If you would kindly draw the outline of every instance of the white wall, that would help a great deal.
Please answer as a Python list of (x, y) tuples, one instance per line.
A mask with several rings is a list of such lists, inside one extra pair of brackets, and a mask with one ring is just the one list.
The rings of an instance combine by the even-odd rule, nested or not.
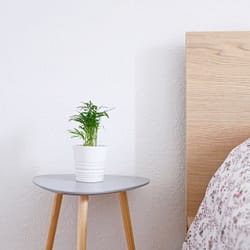
[[(70, 128), (68, 118), (74, 111), (80, 101), (92, 100), (115, 108), (111, 114), (111, 119), (105, 122), (106, 131), (102, 131), (101, 140), (110, 145), (107, 173), (147, 175), (152, 181), (150, 186), (129, 193), (131, 211), (138, 250), (176, 250), (180, 248), (184, 235), (184, 98), (185, 91), (184, 76), (184, 32), (189, 31), (226, 30), (249, 30), (249, 1), (222, 0), (198, 1), (129, 0), (125, 1), (119, 0), (75, 0), (69, 1), (46, 0), (42, 1), (26, 0), (1, 0), (0, 5), (0, 150), (0, 193), (2, 200), (0, 208), (0, 230), (1, 250), (39, 250), (44, 248), (53, 195), (34, 187), (31, 182), (32, 176), (39, 173), (71, 172), (73, 168), (72, 151), (71, 146), (75, 143), (70, 139), (66, 130)], [(91, 197), (90, 204), (88, 241), (88, 250), (126, 250), (117, 196)], [(76, 201), (75, 197), (66, 197), (63, 204), (55, 246), (59, 250), (68, 250), (75, 249)]]

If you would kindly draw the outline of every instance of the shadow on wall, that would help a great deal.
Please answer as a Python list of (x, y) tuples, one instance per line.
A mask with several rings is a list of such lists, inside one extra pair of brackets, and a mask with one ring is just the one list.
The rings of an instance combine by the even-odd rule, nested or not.
[[(35, 154), (32, 148), (30, 128), (20, 126), (20, 128), (15, 130), (11, 135), (7, 134), (1, 138), (0, 151), (2, 152), (0, 160), (1, 170), (0, 180), (1, 184), (0, 195), (4, 197), (4, 201), (1, 205), (1, 212), (3, 215), (0, 220), (2, 227), (0, 227), (1, 249), (18, 249), (21, 245), (21, 249), (31, 250), (35, 249), (39, 250), (44, 248), (48, 227), (53, 197), (53, 194), (42, 190), (32, 184), (32, 178), (38, 172), (39, 164), (32, 154)], [(75, 211), (75, 204), (72, 205), (72, 201), (65, 201), (62, 207), (56, 240), (56, 246), (60, 249), (74, 249), (75, 225), (76, 215), (71, 211)], [(60, 225), (63, 220), (67, 226), (66, 230)], [(67, 240), (59, 240), (64, 238), (67, 234)], [(65, 200), (75, 199), (70, 197)]]
[(15, 202), (20, 202), (24, 200), (28, 194), (31, 183), (32, 178), (35, 174), (37, 170), (37, 167), (32, 160), (30, 156), (29, 133), (29, 129), (22, 127), (19, 123), (19, 129), (12, 130), (12, 134), (6, 133), (1, 139), (0, 147), (0, 151), (2, 152), (0, 160), (1, 168), (1, 172), (0, 179), (3, 186), (8, 190), (9, 190), (13, 199), (15, 198)]
[[(168, 48), (154, 48), (148, 51), (144, 51), (136, 57), (136, 163), (136, 174), (151, 178), (151, 184), (144, 190), (138, 190), (142, 193), (138, 197), (141, 208), (136, 209), (143, 212), (138, 215), (138, 220), (135, 224), (138, 228), (134, 231), (138, 232), (137, 239), (139, 249), (149, 250), (158, 249), (180, 249), (184, 236), (184, 179), (185, 109), (185, 59), (184, 46), (178, 47), (169, 45)], [(143, 224), (143, 231), (138, 227)], [(144, 239), (148, 239), (147, 244)]]
[(5, 215), (1, 219), (1, 225), (5, 226), (0, 227), (1, 245), (3, 249), (16, 249), (18, 245), (26, 246), (26, 249), (31, 249), (30, 245), (31, 237), (34, 236), (34, 231), (30, 230), (35, 223), (33, 209), (37, 207), (33, 198), (35, 197), (32, 186), (31, 180), (35, 172), (35, 168), (33, 167), (29, 157), (29, 146), (27, 140), (29, 133), (28, 129), (22, 127), (19, 122), (19, 129), (13, 130), (11, 135), (7, 133), (1, 138), (0, 151), (2, 152), (0, 160), (1, 170), (0, 180), (1, 184), (1, 189), (0, 194), (5, 200), (1, 205), (1, 213)]

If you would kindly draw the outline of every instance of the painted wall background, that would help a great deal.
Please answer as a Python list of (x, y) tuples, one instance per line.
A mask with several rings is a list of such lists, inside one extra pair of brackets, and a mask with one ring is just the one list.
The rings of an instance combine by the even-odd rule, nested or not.
[[(91, 99), (99, 104), (115, 107), (100, 136), (101, 142), (109, 143), (109, 152), (107, 173), (144, 175), (152, 179), (151, 185), (129, 193), (132, 220), (138, 250), (179, 250), (184, 237), (184, 131), (185, 73), (184, 56), (186, 31), (249, 30), (249, 2), (245, 0), (199, 1), (127, 0), (56, 1), (9, 0), (0, 2), (0, 112), (1, 116), (0, 129), (0, 194), (2, 198), (0, 209), (0, 228), (1, 250), (37, 250), (44, 249), (53, 195), (33, 186), (31, 180), (34, 175), (44, 173), (73, 172), (72, 145), (77, 142), (70, 139), (67, 130), (71, 127), (67, 119), (75, 110), (80, 101)], [(90, 198), (88, 241), (88, 250), (121, 250), (126, 248), (117, 196), (106, 196)], [(75, 249), (76, 225), (76, 198), (66, 196), (62, 208), (55, 245), (55, 249), (62, 250)]]

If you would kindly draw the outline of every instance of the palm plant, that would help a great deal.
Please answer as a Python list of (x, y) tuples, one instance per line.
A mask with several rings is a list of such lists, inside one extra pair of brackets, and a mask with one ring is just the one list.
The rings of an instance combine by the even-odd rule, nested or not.
[(105, 107), (101, 106), (99, 107), (94, 104), (91, 101), (84, 103), (82, 103), (82, 105), (78, 107), (78, 114), (76, 115), (71, 116), (70, 121), (74, 121), (78, 123), (79, 123), (78, 127), (68, 131), (71, 133), (72, 137), (80, 138), (83, 142), (83, 146), (97, 146), (97, 141), (98, 131), (100, 126), (101, 118), (105, 117), (109, 118), (108, 112), (109, 110)]

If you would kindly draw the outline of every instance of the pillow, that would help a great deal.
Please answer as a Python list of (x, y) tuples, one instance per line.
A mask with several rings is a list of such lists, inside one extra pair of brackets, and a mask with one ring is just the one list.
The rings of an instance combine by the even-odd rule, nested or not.
[(244, 142), (232, 150), (224, 162), (219, 168), (211, 179), (208, 185), (205, 196), (199, 208), (196, 216), (188, 231), (182, 250), (224, 250), (250, 250), (250, 138)]

